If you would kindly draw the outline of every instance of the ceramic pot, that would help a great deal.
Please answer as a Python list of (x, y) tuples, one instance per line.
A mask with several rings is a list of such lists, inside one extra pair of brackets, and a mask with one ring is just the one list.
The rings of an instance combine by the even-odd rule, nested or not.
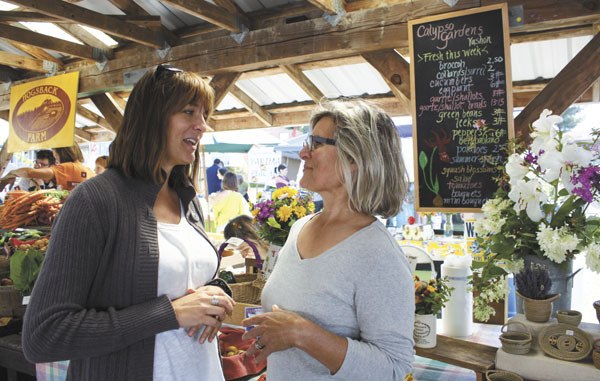
[(436, 315), (431, 314), (425, 315), (416, 314), (415, 317), (413, 337), (415, 342), (415, 346), (421, 348), (434, 348), (437, 344)]

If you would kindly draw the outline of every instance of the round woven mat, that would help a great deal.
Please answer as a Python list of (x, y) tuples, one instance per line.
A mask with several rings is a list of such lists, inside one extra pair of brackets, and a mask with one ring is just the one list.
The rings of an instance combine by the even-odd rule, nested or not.
[(572, 361), (577, 361), (586, 358), (590, 353), (592, 349), (592, 339), (587, 333), (571, 325), (563, 324), (552, 324), (543, 329), (538, 338), (538, 342), (543, 351), (550, 356), (563, 360)]

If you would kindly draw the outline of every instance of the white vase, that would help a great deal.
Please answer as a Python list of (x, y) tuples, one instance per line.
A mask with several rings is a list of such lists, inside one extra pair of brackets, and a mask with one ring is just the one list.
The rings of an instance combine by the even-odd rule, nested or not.
[(465, 337), (471, 335), (473, 331), (472, 317), (473, 315), (473, 295), (468, 284), (468, 278), (473, 275), (470, 267), (470, 263), (465, 267), (454, 267), (444, 262), (441, 266), (441, 278), (448, 277), (448, 288), (454, 288), (451, 294), (449, 300), (442, 309), (442, 326), (444, 335), (455, 337)]
[(413, 337), (415, 342), (415, 346), (421, 348), (434, 348), (437, 344), (436, 319), (436, 315), (431, 314), (425, 315), (416, 314), (415, 317)]

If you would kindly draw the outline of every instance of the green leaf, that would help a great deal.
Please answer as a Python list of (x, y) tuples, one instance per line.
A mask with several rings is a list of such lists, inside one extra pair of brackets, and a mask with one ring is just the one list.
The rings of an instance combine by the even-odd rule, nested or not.
[(419, 165), (421, 169), (423, 169), (427, 166), (428, 160), (427, 156), (424, 151), (421, 151), (419, 155)]
[(434, 193), (438, 194), (439, 190), (439, 182), (437, 176), (433, 185), (433, 189)]

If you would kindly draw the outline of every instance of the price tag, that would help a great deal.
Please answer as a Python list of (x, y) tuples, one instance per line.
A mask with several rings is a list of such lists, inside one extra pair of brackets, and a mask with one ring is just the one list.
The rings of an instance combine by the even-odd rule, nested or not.
[(22, 301), (22, 305), (28, 305), (30, 298), (30, 296), (24, 296)]
[(573, 336), (574, 335), (574, 331), (572, 330), (566, 330), (565, 334), (569, 336)]

